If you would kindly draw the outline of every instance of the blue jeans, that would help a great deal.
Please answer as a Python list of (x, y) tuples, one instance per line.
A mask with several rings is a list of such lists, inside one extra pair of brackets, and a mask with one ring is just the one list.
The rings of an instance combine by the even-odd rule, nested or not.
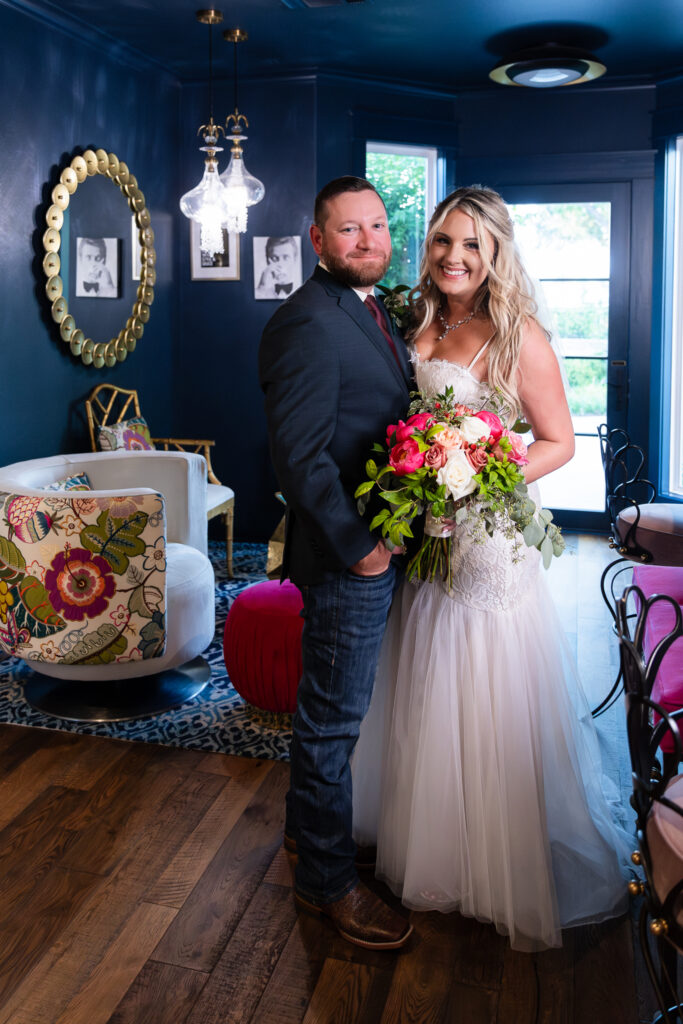
[(403, 573), (392, 563), (380, 576), (362, 577), (349, 572), (327, 573), (323, 582), (302, 586), (304, 627), (302, 639), (303, 673), (298, 692), (291, 750), (291, 781), (287, 801), (286, 831), (297, 840), (296, 890), (313, 903), (322, 904), (341, 898), (357, 883), (354, 861), (356, 849), (352, 836), (352, 787), (349, 761), (358, 738), (361, 722), (369, 707), (380, 648), (392, 597)]

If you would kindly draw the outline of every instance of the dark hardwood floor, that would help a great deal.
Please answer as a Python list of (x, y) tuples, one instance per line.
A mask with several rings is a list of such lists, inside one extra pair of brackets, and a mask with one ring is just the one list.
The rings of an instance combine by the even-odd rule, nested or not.
[[(294, 912), (290, 861), (282, 848), (283, 805), (288, 773), (286, 764), (5, 725), (0, 730), (0, 1024), (433, 1024), (635, 1024), (653, 1009), (634, 946), (630, 917), (566, 932), (564, 948), (532, 955), (513, 952), (492, 927), (451, 914), (411, 914), (416, 931), (408, 947), (397, 953), (366, 952), (343, 941), (326, 922)], [(596, 686), (609, 683), (595, 677), (595, 666), (604, 662), (608, 678), (612, 659), (608, 625), (594, 599), (606, 542), (582, 536), (573, 540), (552, 589), (561, 591), (560, 607), (572, 633), (571, 610), (566, 591), (573, 577), (586, 583), (591, 595), (574, 605), (579, 663), (590, 663)], [(592, 639), (581, 652), (583, 628)]]

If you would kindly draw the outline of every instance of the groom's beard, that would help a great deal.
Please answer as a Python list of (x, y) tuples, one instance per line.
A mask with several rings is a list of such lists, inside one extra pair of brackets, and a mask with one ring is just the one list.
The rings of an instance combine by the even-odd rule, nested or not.
[(351, 256), (340, 258), (328, 252), (323, 242), (321, 249), (321, 259), (327, 269), (335, 279), (353, 288), (360, 288), (375, 285), (385, 276), (391, 262), (391, 250), (386, 254), (378, 251), (375, 258), (355, 258)]

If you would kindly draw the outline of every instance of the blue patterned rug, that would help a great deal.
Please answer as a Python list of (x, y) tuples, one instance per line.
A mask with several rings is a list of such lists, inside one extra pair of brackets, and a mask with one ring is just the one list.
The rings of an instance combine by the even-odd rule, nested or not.
[(28, 670), (24, 662), (14, 658), (0, 661), (0, 722), (95, 735), (260, 758), (287, 760), (289, 751), (291, 715), (265, 713), (246, 703), (234, 689), (227, 675), (223, 659), (222, 642), (226, 615), (234, 598), (248, 584), (265, 579), (266, 544), (234, 544), (234, 579), (227, 580), (225, 565), (225, 546), (211, 541), (209, 553), (216, 573), (216, 634), (204, 656), (211, 664), (212, 676), (204, 690), (192, 701), (176, 709), (153, 717), (127, 722), (102, 724), (69, 722), (48, 717), (33, 709), (24, 699), (22, 682)]

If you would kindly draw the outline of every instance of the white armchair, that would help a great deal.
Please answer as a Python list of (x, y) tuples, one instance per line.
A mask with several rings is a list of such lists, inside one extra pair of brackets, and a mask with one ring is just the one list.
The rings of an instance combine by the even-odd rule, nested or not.
[[(213, 638), (215, 627), (213, 571), (206, 552), (206, 470), (202, 456), (178, 451), (121, 451), (64, 455), (18, 463), (0, 469), (0, 649), (25, 660), (34, 671), (26, 681), (25, 694), (30, 703), (45, 713), (64, 718), (103, 721), (142, 717), (181, 704), (199, 692), (211, 676), (208, 664), (199, 656)], [(64, 479), (85, 472), (92, 489), (74, 490)]]

